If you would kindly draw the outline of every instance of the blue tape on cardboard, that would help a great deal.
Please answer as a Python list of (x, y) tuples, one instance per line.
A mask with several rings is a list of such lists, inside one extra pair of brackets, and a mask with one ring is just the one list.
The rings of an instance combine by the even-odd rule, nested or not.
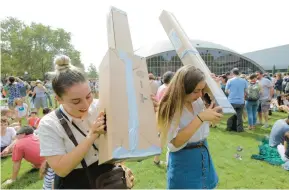
[(182, 44), (181, 40), (179, 38), (175, 30), (173, 29), (172, 29), (169, 34), (170, 41), (171, 41), (176, 51), (177, 51), (181, 48)]
[(114, 150), (113, 153), (113, 158), (115, 159), (140, 158), (161, 154), (161, 148), (155, 145), (152, 145), (146, 149), (138, 149), (139, 139), (139, 126), (138, 111), (136, 94), (135, 93), (133, 73), (133, 63), (131, 59), (129, 58), (125, 52), (119, 51), (119, 56), (121, 60), (125, 63), (126, 83), (126, 91), (128, 99), (128, 103), (129, 119), (128, 123), (129, 139), (129, 150), (123, 147), (119, 147)]
[(192, 54), (196, 55), (200, 53), (198, 51), (190, 50), (192, 49), (187, 49), (185, 50), (181, 53), (180, 59), (182, 59), (188, 54)]

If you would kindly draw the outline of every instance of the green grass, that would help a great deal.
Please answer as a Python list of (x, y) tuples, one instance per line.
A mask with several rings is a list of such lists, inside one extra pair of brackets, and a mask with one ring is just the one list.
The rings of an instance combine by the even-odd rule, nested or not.
[[(264, 129), (259, 127), (254, 131), (248, 131), (241, 133), (229, 132), (225, 131), (225, 123), (224, 121), (216, 128), (211, 129), (209, 140), (208, 138), (211, 153), (219, 178), (219, 184), (217, 188), (239, 188), (262, 189), (282, 189), (289, 188), (289, 172), (284, 170), (279, 166), (273, 166), (261, 161), (253, 160), (250, 158), (252, 154), (258, 154), (258, 142), (257, 140), (270, 133), (270, 129)], [(141, 162), (137, 162), (127, 163), (127, 166), (131, 168), (134, 173), (136, 179), (135, 184), (135, 188), (157, 189), (166, 188), (166, 167), (158, 167), (153, 164), (152, 158)], [(19, 180), (7, 188), (18, 189), (33, 189), (42, 187), (42, 180), (39, 179), (38, 172), (29, 172), (32, 168), (29, 163), (24, 162), (20, 170)], [(1, 161), (1, 182), (3, 182), (11, 176), (12, 166), (11, 158), (6, 159)], [(271, 125), (278, 119), (287, 117), (286, 115), (281, 113), (274, 113), (270, 120)], [(242, 160), (235, 159), (234, 155), (238, 146), (242, 146), (244, 150), (240, 153), (242, 156)], [(165, 160), (165, 153), (163, 153), (162, 160)]]

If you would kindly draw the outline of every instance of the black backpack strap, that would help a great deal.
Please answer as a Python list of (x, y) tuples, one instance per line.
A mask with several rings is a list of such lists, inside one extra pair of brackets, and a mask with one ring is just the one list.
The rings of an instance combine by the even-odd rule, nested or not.
[[(77, 129), (79, 133), (81, 133), (84, 137), (88, 136), (76, 125), (73, 121), (71, 122), (75, 129)], [(63, 113), (61, 109), (59, 109), (59, 111), (61, 115), (64, 119), (69, 120), (67, 116)], [(97, 152), (98, 150), (98, 149), (94, 143), (93, 142), (92, 146)]]
[[(55, 110), (55, 113), (58, 118), (60, 123), (63, 127), (70, 140), (72, 141), (76, 148), (77, 145), (78, 147), (78, 143), (73, 134), (72, 131), (69, 126), (67, 122), (62, 114), (60, 110), (60, 108), (59, 108)], [(88, 169), (85, 159), (82, 159), (81, 164), (82, 166), (86, 171), (87, 176), (89, 181), (92, 188), (94, 188), (95, 185), (93, 185), (94, 183), (92, 181), (91, 176)]]

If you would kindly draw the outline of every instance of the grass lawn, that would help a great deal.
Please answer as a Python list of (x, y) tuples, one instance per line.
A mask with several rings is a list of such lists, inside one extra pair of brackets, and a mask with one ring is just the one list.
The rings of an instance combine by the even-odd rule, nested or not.
[[(239, 188), (262, 189), (282, 189), (289, 188), (289, 172), (284, 170), (279, 166), (273, 166), (261, 161), (253, 160), (250, 158), (252, 154), (258, 153), (258, 140), (265, 135), (270, 133), (270, 129), (264, 129), (259, 127), (254, 131), (247, 131), (243, 133), (227, 132), (225, 130), (225, 120), (216, 128), (211, 129), (211, 133), (209, 139), (208, 138), (211, 153), (219, 178), (219, 184), (217, 188)], [(166, 168), (154, 166), (152, 158), (138, 163), (127, 163), (134, 173), (136, 179), (135, 188), (145, 188), (147, 189), (166, 188)], [(18, 181), (6, 188), (15, 189), (37, 189), (42, 188), (42, 180), (39, 179), (38, 172), (30, 171), (32, 168), (29, 163), (23, 161)], [(1, 183), (2, 183), (11, 176), (12, 166), (11, 158), (1, 160)], [(270, 122), (271, 126), (277, 119), (286, 118), (286, 114), (278, 113), (274, 112), (272, 117), (270, 117)], [(242, 160), (234, 159), (234, 155), (238, 146), (243, 146), (243, 151), (241, 152)], [(163, 161), (165, 158), (165, 152), (162, 156)]]

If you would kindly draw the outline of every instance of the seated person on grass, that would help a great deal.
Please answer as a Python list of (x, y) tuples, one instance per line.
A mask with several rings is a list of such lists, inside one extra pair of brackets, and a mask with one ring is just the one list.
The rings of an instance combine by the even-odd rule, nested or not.
[(12, 127), (8, 127), (8, 118), (6, 116), (2, 116), (1, 119), (1, 157), (7, 156), (8, 154), (12, 152), (13, 142), (14, 138), (15, 140), (16, 133), (15, 129)]
[(270, 134), (269, 141), (269, 145), (276, 148), (277, 146), (278, 154), (279, 152), (281, 158), (284, 162), (288, 161), (289, 155), (289, 149), (288, 145), (289, 139), (289, 115), (287, 119), (281, 119), (276, 121), (273, 126)]
[(277, 107), (278, 111), (282, 111), (288, 113), (289, 113), (289, 94), (282, 94), (282, 95), (277, 97), (277, 99), (273, 102), (273, 106), (274, 105)]
[(28, 125), (34, 129), (37, 129), (38, 125), (40, 121), (40, 119), (37, 115), (37, 111), (36, 110), (32, 110), (34, 111), (31, 111), (31, 114), (29, 118), (28, 119)]
[(288, 132), (283, 136), (285, 136), (284, 141), (284, 146), (283, 144), (279, 144), (277, 147), (278, 152), (281, 158), (284, 162), (288, 162), (289, 160), (289, 144), (288, 146), (289, 142), (289, 132)]
[(23, 126), (24, 122), (28, 116), (28, 105), (25, 103), (24, 103), (22, 98), (17, 98), (14, 100), (15, 104), (15, 113), (17, 121), (20, 123), (20, 126)]
[(7, 118), (9, 127), (13, 127), (16, 131), (21, 127), (19, 122), (16, 119), (14, 111), (11, 110), (7, 108), (3, 108), (5, 109), (1, 109), (1, 117), (5, 116)]
[(40, 157), (40, 145), (38, 137), (36, 137), (33, 133), (34, 131), (32, 127), (26, 126), (24, 127), (23, 127), (17, 131), (17, 140), (14, 146), (12, 154), (13, 168), (12, 175), (11, 179), (9, 179), (2, 185), (6, 185), (10, 184), (16, 180), (21, 166), (21, 162), (24, 158), (26, 161), (31, 163), (33, 167), (39, 169), (41, 165), (44, 161), (45, 159), (42, 157)]

